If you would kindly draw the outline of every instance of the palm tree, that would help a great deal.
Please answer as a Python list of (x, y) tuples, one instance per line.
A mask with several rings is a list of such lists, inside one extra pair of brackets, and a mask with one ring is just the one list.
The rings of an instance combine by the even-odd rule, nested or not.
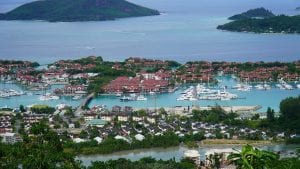
[(272, 168), (272, 163), (279, 160), (279, 155), (275, 154), (275, 153), (263, 150), (260, 150), (250, 145), (245, 145), (247, 146), (243, 146), (241, 151), (237, 151), (237, 153), (233, 153), (228, 156), (228, 159), (229, 161), (237, 166), (237, 169), (267, 169)]

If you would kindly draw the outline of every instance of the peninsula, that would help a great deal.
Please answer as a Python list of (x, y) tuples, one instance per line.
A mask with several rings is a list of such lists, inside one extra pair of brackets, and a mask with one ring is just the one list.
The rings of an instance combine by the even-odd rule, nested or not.
[(113, 20), (118, 18), (135, 17), (144, 16), (159, 15), (159, 11), (140, 6), (123, 0), (64, 0), (48, 0), (40, 1), (41, 0), (28, 3), (23, 5), (11, 11), (4, 14), (0, 14), (0, 20), (41, 20), (53, 22), (63, 22), (86, 21), (94, 21)]
[(300, 33), (300, 17), (299, 15), (293, 16), (279, 15), (275, 15), (271, 12), (262, 8), (257, 8), (259, 9), (250, 10), (244, 13), (230, 17), (228, 18), (234, 21), (221, 25), (218, 26), (217, 29), (230, 31), (237, 32), (243, 32), (266, 33)]

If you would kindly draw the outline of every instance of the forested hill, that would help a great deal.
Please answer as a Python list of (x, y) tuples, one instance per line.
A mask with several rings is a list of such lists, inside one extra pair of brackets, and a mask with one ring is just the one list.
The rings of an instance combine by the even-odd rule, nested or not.
[(144, 7), (128, 2), (124, 0), (41, 0), (28, 3), (23, 5), (9, 12), (0, 15), (0, 20), (42, 20), (54, 22), (61, 21), (61, 22), (84, 21), (92, 21), (113, 20), (118, 18), (133, 17), (144, 16), (159, 15), (158, 11)]
[(228, 18), (228, 19), (233, 20), (237, 20), (246, 19), (261, 18), (259, 19), (274, 17), (275, 15), (270, 11), (262, 7), (261, 8), (251, 9), (247, 11), (240, 14), (235, 15)]
[(220, 25), (216, 28), (218, 29), (230, 31), (240, 32), (244, 32), (265, 33), (300, 33), (300, 15), (293, 16), (289, 16), (281, 15), (275, 16), (267, 15), (270, 17), (260, 18), (255, 17), (240, 19), (238, 19), (222, 25)]

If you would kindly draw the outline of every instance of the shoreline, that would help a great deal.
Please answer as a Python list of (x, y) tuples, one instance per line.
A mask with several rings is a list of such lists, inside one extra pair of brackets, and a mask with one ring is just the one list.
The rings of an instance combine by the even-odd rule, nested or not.
[[(225, 151), (231, 149), (235, 149), (240, 150), (242, 147), (242, 145), (233, 145), (219, 144), (217, 145), (208, 145), (202, 146), (195, 148), (191, 148), (182, 145), (165, 148), (158, 148), (140, 149), (121, 151), (108, 154), (101, 154), (85, 155), (79, 154), (81, 155), (76, 155), (76, 159), (81, 160), (85, 166), (89, 166), (92, 161), (103, 161), (116, 160), (122, 158), (131, 160), (136, 161), (142, 158), (149, 157), (154, 158), (158, 160), (166, 160), (173, 159), (177, 161), (180, 161), (184, 155), (184, 152), (188, 150), (195, 150), (199, 152), (201, 160), (205, 160), (205, 154), (208, 152), (223, 150)], [(299, 144), (283, 144), (278, 143), (274, 144), (270, 144), (257, 146), (256, 147), (263, 150), (270, 150), (276, 152), (280, 152), (283, 150), (288, 152), (292, 152), (300, 146)], [(282, 155), (284, 156), (284, 152)]]
[[(101, 155), (105, 156), (112, 155), (120, 153), (121, 154), (126, 154), (138, 152), (147, 151), (160, 150), (164, 150), (178, 148), (192, 149), (203, 148), (220, 148), (224, 146), (241, 146), (249, 144), (254, 146), (258, 146), (277, 145), (294, 145), (292, 144), (286, 144), (283, 142), (274, 142), (262, 140), (256, 140), (258, 141), (252, 140), (236, 140), (216, 139), (207, 139), (199, 142), (197, 142), (197, 147), (190, 147), (187, 145), (183, 143), (181, 143), (177, 146), (163, 147), (141, 148), (126, 150), (115, 151), (110, 153), (100, 153), (82, 154), (78, 154), (74, 152), (74, 149), (70, 148), (65, 148), (64, 151), (69, 152), (75, 153), (77, 157), (86, 156), (94, 156)], [(86, 147), (91, 149), (94, 147)]]
[(274, 145), (283, 143), (285, 142), (273, 142), (269, 140), (241, 140), (221, 139), (206, 139), (202, 141), (201, 140), (201, 145), (207, 146), (218, 145), (248, 145), (246, 144), (255, 145), (259, 145), (257, 146), (266, 145)]

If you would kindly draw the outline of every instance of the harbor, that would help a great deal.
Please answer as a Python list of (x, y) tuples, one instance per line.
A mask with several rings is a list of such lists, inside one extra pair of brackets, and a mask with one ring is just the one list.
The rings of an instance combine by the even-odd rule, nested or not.
[[(251, 112), (265, 112), (269, 106), (277, 112), (279, 111), (279, 104), (281, 100), (287, 97), (297, 96), (300, 94), (300, 90), (297, 86), (297, 83), (285, 83), (292, 87), (292, 89), (281, 88), (277, 87), (279, 83), (248, 83), (248, 84), (239, 82), (234, 76), (217, 76), (219, 83), (215, 85), (211, 84), (185, 84), (173, 92), (169, 93), (146, 93), (142, 95), (148, 100), (141, 101), (132, 99), (125, 101), (119, 99), (125, 96), (113, 94), (106, 94), (100, 95), (94, 98), (89, 105), (91, 107), (98, 105), (105, 105), (110, 108), (116, 105), (125, 106), (130, 106), (134, 108), (139, 108), (158, 109), (162, 107), (167, 107), (171, 109), (177, 109), (181, 107), (187, 108), (190, 107), (209, 107), (218, 105), (229, 111), (233, 108), (233, 110), (238, 109), (242, 111), (241, 107), (245, 106)], [(259, 109), (253, 109), (253, 107), (257, 107), (258, 105)], [(263, 88), (259, 88), (259, 86), (263, 86)], [(130, 97), (129, 95), (124, 97)]]
[[(269, 107), (278, 112), (279, 110), (279, 104), (281, 100), (287, 97), (296, 96), (300, 94), (299, 84), (282, 82), (276, 83), (259, 83), (247, 84), (238, 82), (233, 76), (217, 76), (219, 83), (215, 85), (211, 84), (187, 84), (183, 85), (173, 92), (169, 93), (156, 93), (152, 92), (148, 93), (141, 93), (124, 95), (120, 94), (105, 94), (96, 96), (90, 100), (87, 105), (91, 107), (98, 105), (104, 105), (109, 108), (110, 108), (116, 105), (125, 106), (130, 106), (137, 109), (141, 108), (154, 109), (158, 109), (162, 107), (166, 107), (172, 109), (180, 109), (180, 107), (191, 107), (199, 107), (203, 108), (218, 105), (222, 106), (227, 112), (232, 110), (238, 112), (243, 110), (247, 112), (264, 112)], [(64, 85), (53, 85), (48, 89), (41, 91), (29, 91), (17, 84), (13, 83), (1, 83), (0, 87), (0, 91), (10, 91), (18, 94), (13, 94), (8, 97), (0, 97), (0, 107), (7, 107), (16, 108), (20, 105), (47, 104), (54, 107), (59, 104), (66, 104), (76, 107), (80, 105), (85, 98), (81, 96), (58, 96), (54, 95), (55, 88), (56, 89), (64, 87)], [(259, 109), (253, 109), (253, 107), (257, 107), (259, 105)], [(274, 99), (267, 99), (271, 97)]]

